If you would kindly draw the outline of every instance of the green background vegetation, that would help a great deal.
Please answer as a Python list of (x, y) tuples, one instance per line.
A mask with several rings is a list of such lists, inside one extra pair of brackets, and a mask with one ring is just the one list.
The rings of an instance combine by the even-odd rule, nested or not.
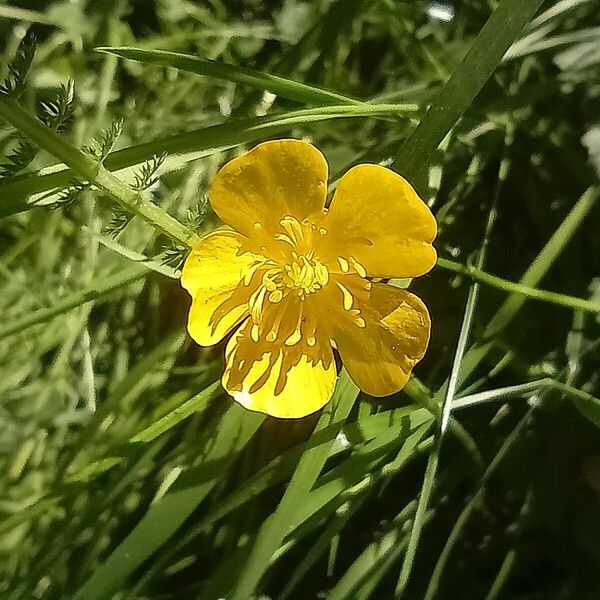
[[(244, 599), (263, 595), (279, 599), (453, 598), (600, 599), (600, 318), (600, 212), (597, 207), (600, 163), (600, 8), (598, 0), (518, 0), (449, 2), (249, 0), (23, 1), (0, 4), (1, 87), (0, 107), (0, 597), (10, 599)], [(319, 414), (297, 421), (281, 421), (246, 411), (230, 401), (219, 386), (223, 348), (200, 349), (184, 333), (189, 299), (178, 283), (178, 268), (192, 238), (216, 226), (205, 193), (218, 168), (238, 152), (262, 140), (286, 136), (310, 138), (328, 157), (333, 183), (352, 163), (383, 162), (412, 180), (439, 220), (439, 266), (409, 286), (428, 304), (434, 322), (430, 350), (403, 393), (377, 401), (360, 394), (342, 370), (333, 401)], [(453, 408), (447, 428), (441, 417)]]

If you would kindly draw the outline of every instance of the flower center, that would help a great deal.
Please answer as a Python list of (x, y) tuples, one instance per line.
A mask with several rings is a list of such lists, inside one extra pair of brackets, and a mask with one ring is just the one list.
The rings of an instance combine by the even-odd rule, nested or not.
[[(328, 310), (331, 304), (340, 302), (352, 323), (361, 329), (367, 326), (356, 298), (366, 293), (371, 287), (365, 267), (352, 256), (338, 256), (333, 261), (322, 239), (329, 234), (327, 229), (314, 223), (308, 217), (301, 221), (287, 214), (280, 221), (281, 230), (274, 235), (278, 248), (260, 262), (260, 267), (243, 279), (243, 286), (256, 286), (248, 301), (251, 320), (250, 336), (255, 343), (264, 340), (271, 343), (281, 338), (286, 346), (294, 346), (304, 339), (309, 347), (315, 346), (319, 311)], [(310, 302), (305, 302), (308, 298), (327, 287), (327, 292), (320, 296), (317, 304), (314, 297)], [(261, 251), (267, 251), (267, 246), (261, 246)]]
[(303, 299), (307, 295), (316, 292), (327, 284), (329, 280), (329, 272), (326, 266), (318, 260), (314, 258), (314, 253), (310, 252), (300, 255), (296, 252), (292, 250), (291, 257), (291, 262), (283, 266), (283, 283), (287, 289), (297, 290), (298, 295)]

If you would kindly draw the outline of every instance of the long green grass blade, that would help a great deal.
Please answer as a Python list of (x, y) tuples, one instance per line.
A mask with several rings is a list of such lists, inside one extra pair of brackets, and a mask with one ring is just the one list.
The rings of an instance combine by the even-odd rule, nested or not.
[(165, 66), (200, 75), (232, 82), (258, 90), (271, 92), (287, 99), (310, 105), (340, 105), (344, 104), (361, 105), (360, 101), (332, 92), (279, 76), (254, 70), (239, 66), (200, 58), (196, 56), (162, 50), (148, 50), (131, 47), (97, 47), (96, 51), (115, 55), (123, 58), (150, 64)]
[(416, 129), (403, 143), (396, 158), (395, 167), (420, 190), (425, 191), (426, 175), (432, 155), (447, 134), (469, 107), (486, 82), (500, 63), (505, 53), (534, 15), (541, 4), (543, 0), (502, 0), (473, 43), (465, 57), (440, 92)]
[[(583, 194), (534, 260), (523, 275), (519, 283), (526, 286), (535, 287), (554, 263), (567, 244), (572, 238), (600, 196), (600, 188), (592, 187)], [(484, 331), (484, 337), (488, 338), (496, 335), (505, 328), (518, 312), (527, 300), (525, 296), (518, 294), (512, 294), (502, 305), (487, 325)]]

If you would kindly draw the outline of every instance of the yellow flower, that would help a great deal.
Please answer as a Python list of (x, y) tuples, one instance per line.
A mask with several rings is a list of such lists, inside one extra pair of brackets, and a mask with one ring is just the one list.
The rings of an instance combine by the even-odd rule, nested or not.
[(336, 381), (336, 368), (332, 346), (336, 348), (351, 378), (362, 391), (374, 396), (386, 396), (401, 389), (427, 348), (431, 321), (424, 303), (412, 293), (377, 281), (372, 278), (413, 278), (428, 272), (436, 262), (436, 252), (431, 244), (436, 234), (436, 223), (432, 214), (407, 181), (389, 169), (373, 164), (361, 164), (350, 169), (339, 181), (330, 207), (325, 209), (328, 169), (324, 155), (309, 143), (292, 139), (266, 142), (227, 163), (216, 176), (209, 194), (212, 207), (225, 225), (198, 241), (184, 264), (181, 283), (193, 297), (187, 326), (193, 340), (206, 347), (215, 344), (237, 327), (227, 346), (223, 386), (242, 406), (278, 417), (300, 418), (322, 408), (331, 397)]

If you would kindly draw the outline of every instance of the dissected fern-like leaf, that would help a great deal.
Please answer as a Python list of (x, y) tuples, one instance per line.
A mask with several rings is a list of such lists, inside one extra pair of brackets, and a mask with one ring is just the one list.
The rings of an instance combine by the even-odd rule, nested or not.
[(100, 132), (100, 134), (94, 138), (92, 144), (84, 146), (84, 150), (102, 163), (103, 163), (121, 134), (123, 126), (123, 121), (120, 119), (111, 124), (109, 128)]
[(181, 245), (177, 244), (172, 244), (172, 245), (164, 249), (162, 253), (159, 255), (160, 263), (165, 266), (168, 266), (175, 269), (180, 269), (182, 266), (188, 251), (188, 249)]
[(22, 138), (18, 140), (18, 145), (11, 154), (6, 157), (8, 162), (4, 163), (0, 165), (0, 179), (13, 177), (27, 167), (33, 160), (37, 154), (38, 148), (23, 138)]
[(8, 74), (6, 78), (0, 85), (0, 94), (17, 97), (24, 91), (26, 77), (29, 70), (35, 53), (36, 45), (36, 39), (31, 29), (29, 29), (21, 41), (14, 58), (8, 66)]
[(200, 230), (204, 224), (209, 204), (207, 197), (203, 197), (199, 203), (192, 208), (189, 209), (183, 221), (189, 228), (195, 231)]
[(42, 113), (40, 117), (49, 127), (58, 133), (63, 133), (72, 121), (75, 113), (75, 104), (74, 85), (72, 79), (65, 85), (61, 85), (55, 99), (42, 103)]
[(132, 187), (139, 191), (146, 190), (153, 186), (158, 180), (157, 171), (163, 163), (167, 155), (165, 152), (159, 155), (155, 155), (145, 163), (139, 170), (134, 173), (134, 180)]
[(81, 194), (90, 187), (89, 183), (73, 180), (72, 184), (60, 194), (58, 199), (51, 204), (46, 205), (46, 207), (52, 210), (63, 208), (69, 209), (74, 202), (79, 199)]
[(111, 208), (113, 215), (109, 222), (103, 229), (106, 234), (112, 237), (117, 237), (123, 230), (131, 220), (132, 217), (133, 216), (121, 210), (118, 207), (114, 206)]
[[(38, 117), (50, 128), (59, 133), (64, 133), (73, 119), (75, 108), (74, 83), (70, 80), (66, 85), (61, 85), (55, 98), (46, 102), (42, 102)], [(28, 167), (38, 153), (38, 147), (22, 136), (17, 135), (18, 147), (7, 157), (7, 162), (0, 165), (0, 178), (12, 178)]]

